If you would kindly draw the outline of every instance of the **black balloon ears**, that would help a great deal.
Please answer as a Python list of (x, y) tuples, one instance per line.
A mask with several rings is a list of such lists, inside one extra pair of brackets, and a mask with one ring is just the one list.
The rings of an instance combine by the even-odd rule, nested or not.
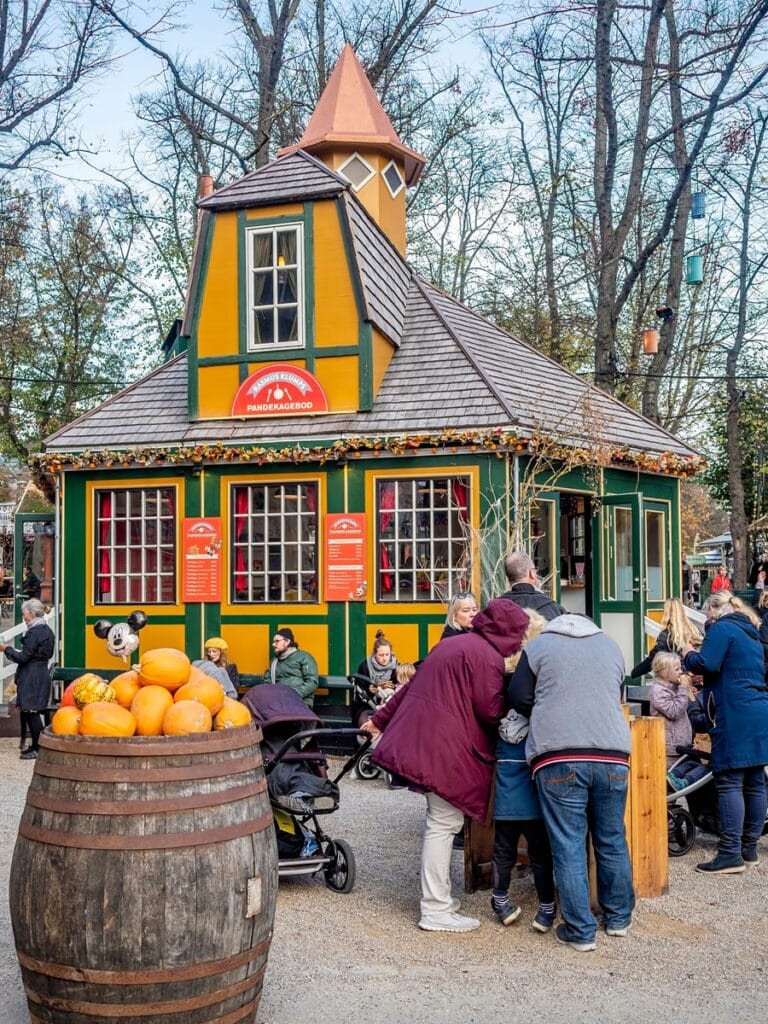
[(134, 632), (138, 633), (147, 623), (147, 618), (144, 612), (139, 610), (134, 610), (127, 620), (127, 624)]
[(114, 624), (109, 620), (98, 620), (93, 626), (93, 630), (97, 637), (105, 640)]

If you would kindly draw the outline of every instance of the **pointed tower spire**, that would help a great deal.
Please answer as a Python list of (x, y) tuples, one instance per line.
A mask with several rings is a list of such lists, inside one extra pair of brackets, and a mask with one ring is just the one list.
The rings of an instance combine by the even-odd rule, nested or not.
[(315, 153), (319, 158), (328, 149), (374, 150), (388, 155), (403, 166), (406, 186), (417, 183), (426, 161), (423, 156), (403, 144), (392, 125), (369, 81), (351, 45), (346, 43), (302, 137), (296, 145), (279, 150), (278, 157), (300, 149)]

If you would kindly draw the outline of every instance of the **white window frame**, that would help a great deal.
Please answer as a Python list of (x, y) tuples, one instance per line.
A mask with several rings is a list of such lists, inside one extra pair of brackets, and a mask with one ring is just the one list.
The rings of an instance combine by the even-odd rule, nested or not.
[[(356, 151), (349, 156), (339, 168), (339, 172), (350, 184), (354, 192), (358, 192), (374, 177), (376, 173), (375, 169), (371, 165), (360, 153)], [(368, 169), (369, 173), (359, 184), (355, 184), (345, 173), (345, 169), (355, 158), (361, 161)]]
[[(320, 488), (318, 479), (305, 480), (232, 482), (229, 492), (230, 518), (230, 600), (233, 605), (256, 604), (319, 604), (319, 560), (318, 539), (320, 520), (318, 505)], [(239, 540), (235, 494), (237, 488), (247, 488), (249, 509), (247, 513), (249, 524), (248, 537), (244, 542)], [(298, 508), (300, 489), (313, 486), (315, 494), (315, 512), (305, 512)], [(295, 526), (300, 527), (302, 518), (311, 520), (306, 541), (300, 528), (296, 528), (296, 539), (288, 537), (286, 527), (288, 516), (298, 521)], [(315, 591), (313, 597), (304, 596), (301, 575), (313, 575)], [(268, 494), (275, 489), (279, 490), (280, 512), (271, 512), (268, 506)], [(286, 567), (285, 553), (288, 546), (296, 549), (297, 567), (292, 569)], [(253, 540), (251, 523), (258, 518), (262, 523), (262, 540)], [(254, 493), (258, 487), (264, 491), (263, 509), (254, 511)], [(270, 537), (269, 520), (277, 519), (280, 525), (278, 537)], [(270, 591), (270, 577), (280, 578), (279, 596)], [(298, 577), (295, 597), (287, 596), (293, 588), (288, 585), (289, 577)], [(263, 597), (253, 596), (259, 577), (263, 588)], [(280, 568), (270, 566), (270, 555), (280, 557)], [(254, 559), (261, 555), (262, 569), (257, 571), (252, 568)], [(235, 581), (238, 575), (245, 576), (246, 586), (238, 588)], [(243, 552), (245, 566), (238, 568), (237, 551)], [(247, 596), (238, 596), (239, 590), (246, 590)], [(306, 565), (305, 558), (314, 564)]]
[[(399, 168), (394, 160), (391, 160), (380, 172), (385, 184), (393, 199), (405, 188), (405, 182)], [(397, 174), (400, 183), (397, 189), (393, 191), (386, 176), (386, 172), (393, 167)]]
[[(94, 605), (124, 605), (128, 604), (175, 605), (178, 597), (177, 566), (178, 549), (179, 493), (175, 485), (165, 484), (152, 487), (110, 487), (94, 488), (93, 496)], [(100, 517), (100, 497), (110, 493), (113, 506), (109, 518), (109, 535), (104, 543), (100, 540), (102, 524), (105, 520)], [(109, 554), (110, 570), (107, 576), (110, 581), (110, 590), (102, 592), (99, 584), (105, 574), (100, 572), (100, 554), (105, 551)], [(171, 515), (161, 515), (161, 491), (171, 491), (174, 510)], [(161, 525), (162, 521), (173, 521), (173, 539), (171, 544), (161, 543)], [(114, 506), (118, 492), (126, 492), (127, 498), (126, 516), (117, 517)], [(141, 493), (141, 512), (139, 516), (129, 515), (131, 494)], [(120, 520), (126, 524), (125, 544), (116, 544), (116, 525)], [(141, 550), (141, 569), (137, 571), (131, 569), (131, 552), (134, 548)], [(151, 493), (155, 494), (157, 513), (151, 517), (146, 515), (147, 496)], [(171, 596), (166, 599), (159, 599), (163, 578), (172, 580)], [(156, 538), (153, 544), (146, 541), (147, 525), (151, 520), (156, 523)], [(131, 543), (131, 522), (140, 523), (140, 543)], [(119, 600), (115, 595), (115, 581), (119, 578), (125, 582), (125, 596)], [(158, 598), (147, 597), (147, 587), (149, 579), (154, 579)], [(136, 579), (141, 580), (141, 595), (137, 597), (131, 594), (131, 582)], [(155, 570), (147, 570), (147, 553), (154, 549), (156, 565)], [(122, 552), (125, 559), (125, 571), (116, 572), (117, 555)], [(162, 564), (163, 551), (172, 553), (170, 568), (164, 570)]]
[[(444, 476), (415, 476), (380, 477), (375, 480), (374, 498), (376, 531), (375, 550), (376, 602), (384, 604), (395, 603), (446, 602), (454, 593), (468, 591), (471, 579), (471, 545), (470, 538), (472, 478), (469, 474), (456, 473)], [(458, 509), (451, 496), (451, 485), (458, 480), (466, 489), (465, 511), (467, 527), (454, 533), (450, 512)], [(380, 501), (380, 488), (394, 484), (396, 497), (400, 497), (400, 485), (411, 486), (411, 501), (400, 506), (396, 501), (392, 508), (382, 507)], [(393, 536), (382, 537), (382, 518), (388, 514), (392, 515)], [(436, 536), (436, 517), (448, 512), (444, 535)], [(448, 551), (448, 565), (437, 565), (436, 549), (443, 546)], [(430, 494), (430, 503), (417, 505), (417, 494), (420, 487), (426, 487)], [(444, 486), (448, 489), (446, 505), (434, 503), (435, 492)], [(389, 566), (382, 566), (381, 551), (384, 546), (392, 556)], [(462, 551), (458, 559), (453, 563), (453, 544), (461, 542)], [(384, 577), (390, 577), (391, 590), (384, 588)], [(421, 553), (425, 549), (430, 555), (425, 562)], [(420, 517), (426, 517), (422, 532)], [(410, 565), (406, 558), (410, 547)]]
[[(303, 223), (297, 222), (258, 227), (250, 227), (246, 229), (247, 297), (247, 344), (249, 352), (268, 352), (274, 350), (304, 348), (306, 343), (305, 338), (305, 293), (304, 270), (304, 238)], [(259, 270), (265, 270), (270, 268), (255, 268), (253, 258), (254, 247), (253, 240), (256, 235), (272, 235), (273, 266), (273, 295), (277, 295), (278, 286), (276, 276), (280, 269), (277, 264), (277, 234), (290, 230), (296, 232), (296, 246), (297, 340), (265, 342), (257, 342), (255, 338), (254, 321), (256, 306), (254, 295), (254, 274)], [(273, 312), (281, 307), (279, 303), (273, 302), (271, 306)], [(259, 309), (271, 308), (266, 305), (259, 305)], [(284, 304), (287, 308), (293, 304)]]

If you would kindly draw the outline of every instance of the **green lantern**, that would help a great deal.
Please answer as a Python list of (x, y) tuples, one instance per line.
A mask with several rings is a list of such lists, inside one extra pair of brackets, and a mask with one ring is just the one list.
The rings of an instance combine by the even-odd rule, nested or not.
[(693, 285), (699, 284), (703, 281), (704, 259), (702, 255), (692, 255), (687, 257), (686, 274), (686, 279), (688, 284)]

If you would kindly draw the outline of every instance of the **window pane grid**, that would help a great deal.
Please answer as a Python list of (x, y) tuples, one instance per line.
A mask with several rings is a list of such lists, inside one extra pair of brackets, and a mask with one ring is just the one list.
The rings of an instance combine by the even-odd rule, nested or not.
[(251, 350), (267, 345), (303, 345), (302, 324), (303, 285), (302, 272), (302, 240), (301, 225), (288, 228), (253, 229), (249, 233), (250, 244), (248, 248), (249, 260), (249, 346)]
[(103, 604), (142, 603), (176, 603), (176, 547), (175, 488), (137, 489), (99, 490), (95, 492), (95, 545), (96, 565), (94, 602)]
[(377, 596), (380, 601), (444, 601), (452, 594), (467, 587), (471, 576), (469, 553), (469, 482), (466, 477), (392, 480), (377, 481), (376, 494), (377, 549)]
[(286, 484), (235, 485), (232, 489), (232, 603), (316, 603), (318, 599), (316, 574), (317, 558), (317, 537), (316, 484)]

